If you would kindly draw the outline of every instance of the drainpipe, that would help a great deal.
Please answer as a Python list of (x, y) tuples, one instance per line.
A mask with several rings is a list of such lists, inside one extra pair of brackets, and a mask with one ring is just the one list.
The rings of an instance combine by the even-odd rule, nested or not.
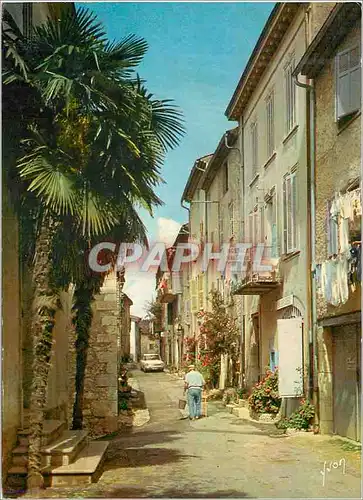
[(309, 341), (312, 342), (313, 350), (313, 395), (318, 422), (319, 420), (319, 402), (318, 379), (318, 361), (317, 338), (317, 324), (316, 285), (315, 277), (316, 269), (316, 224), (315, 219), (316, 213), (315, 174), (315, 90), (313, 85), (303, 83), (298, 80), (298, 75), (294, 74), (294, 79), (296, 85), (308, 91), (309, 106), (308, 110), (309, 120), (308, 122), (309, 132), (308, 138), (309, 142), (309, 148), (310, 176), (308, 183), (308, 187), (310, 184), (310, 191), (308, 192), (310, 209), (310, 271), (310, 279), (309, 281), (311, 293), (311, 303), (310, 322)]
[[(241, 205), (239, 208), (241, 217), (242, 231), (242, 241), (245, 241), (244, 220), (245, 222), (244, 209), (245, 206), (244, 201), (244, 176), (243, 147), (243, 117), (241, 117), (239, 123), (239, 131), (240, 147), (233, 147), (228, 145), (228, 137), (226, 132), (224, 137), (225, 146), (227, 149), (234, 150), (238, 151), (240, 158), (241, 182), (242, 185), (240, 190), (241, 196)], [(240, 357), (241, 367), (240, 386), (245, 388), (245, 298), (246, 297), (242, 296), (242, 310), (241, 333), (241, 359)]]

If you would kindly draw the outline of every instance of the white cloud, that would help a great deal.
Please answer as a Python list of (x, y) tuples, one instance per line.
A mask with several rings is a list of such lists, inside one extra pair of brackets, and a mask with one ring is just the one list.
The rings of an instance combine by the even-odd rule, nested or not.
[[(137, 316), (144, 317), (146, 314), (147, 303), (151, 301), (156, 294), (155, 287), (155, 271), (142, 272), (133, 266), (126, 270), (126, 282), (124, 287), (124, 291), (130, 298), (133, 302), (133, 306), (131, 308), (131, 313)], [(173, 244), (181, 226), (182, 225), (172, 219), (162, 218), (157, 218), (157, 235), (150, 235), (150, 243), (157, 242), (165, 243), (168, 247)]]
[(164, 243), (169, 247), (173, 244), (180, 229), (181, 224), (177, 222), (172, 219), (162, 218), (161, 217), (157, 219), (157, 241)]

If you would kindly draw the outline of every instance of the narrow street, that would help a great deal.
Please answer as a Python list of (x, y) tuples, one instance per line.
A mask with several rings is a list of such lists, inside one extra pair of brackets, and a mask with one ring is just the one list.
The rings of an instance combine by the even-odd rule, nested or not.
[[(120, 434), (112, 440), (103, 474), (98, 482), (88, 487), (46, 490), (43, 497), (137, 498), (144, 497), (186, 498), (210, 497), (261, 498), (271, 497), (282, 498), (360, 498), (360, 469), (359, 453), (347, 450), (348, 446), (344, 442), (310, 434), (286, 437), (273, 426), (243, 421), (226, 412), (221, 403), (209, 402), (209, 417), (193, 422), (183, 418), (177, 404), (182, 392), (183, 382), (165, 373), (143, 373), (136, 370), (132, 375), (137, 378), (144, 393), (151, 417), (149, 423), (128, 433)], [(325, 461), (340, 461), (344, 457), (346, 461), (345, 475), (341, 467), (327, 472), (324, 487), (322, 472)]]

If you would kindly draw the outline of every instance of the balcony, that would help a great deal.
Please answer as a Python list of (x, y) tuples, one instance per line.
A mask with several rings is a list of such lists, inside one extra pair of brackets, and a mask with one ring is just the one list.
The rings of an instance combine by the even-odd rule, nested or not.
[[(278, 267), (279, 259), (274, 256), (278, 254), (275, 248), (266, 246), (262, 248), (256, 247), (251, 248), (246, 251), (246, 255), (244, 263), (245, 269), (240, 273), (239, 278), (231, 287), (231, 291), (232, 295), (264, 295), (274, 290), (280, 286), (281, 280)], [(261, 269), (264, 266), (270, 266), (269, 270)]]
[(168, 272), (167, 276), (162, 278), (159, 283), (157, 293), (157, 300), (161, 303), (170, 303), (174, 301), (176, 297), (176, 296), (174, 292), (171, 287), (171, 280)]

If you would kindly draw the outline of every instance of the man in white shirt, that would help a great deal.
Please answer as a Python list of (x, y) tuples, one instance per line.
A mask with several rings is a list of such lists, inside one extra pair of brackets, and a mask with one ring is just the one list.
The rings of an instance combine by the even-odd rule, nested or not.
[(205, 380), (200, 372), (196, 370), (194, 365), (190, 365), (188, 368), (188, 372), (185, 376), (184, 382), (184, 394), (187, 390), (189, 413), (189, 418), (192, 420), (198, 419), (202, 417), (201, 411), (202, 391), (205, 384)]

